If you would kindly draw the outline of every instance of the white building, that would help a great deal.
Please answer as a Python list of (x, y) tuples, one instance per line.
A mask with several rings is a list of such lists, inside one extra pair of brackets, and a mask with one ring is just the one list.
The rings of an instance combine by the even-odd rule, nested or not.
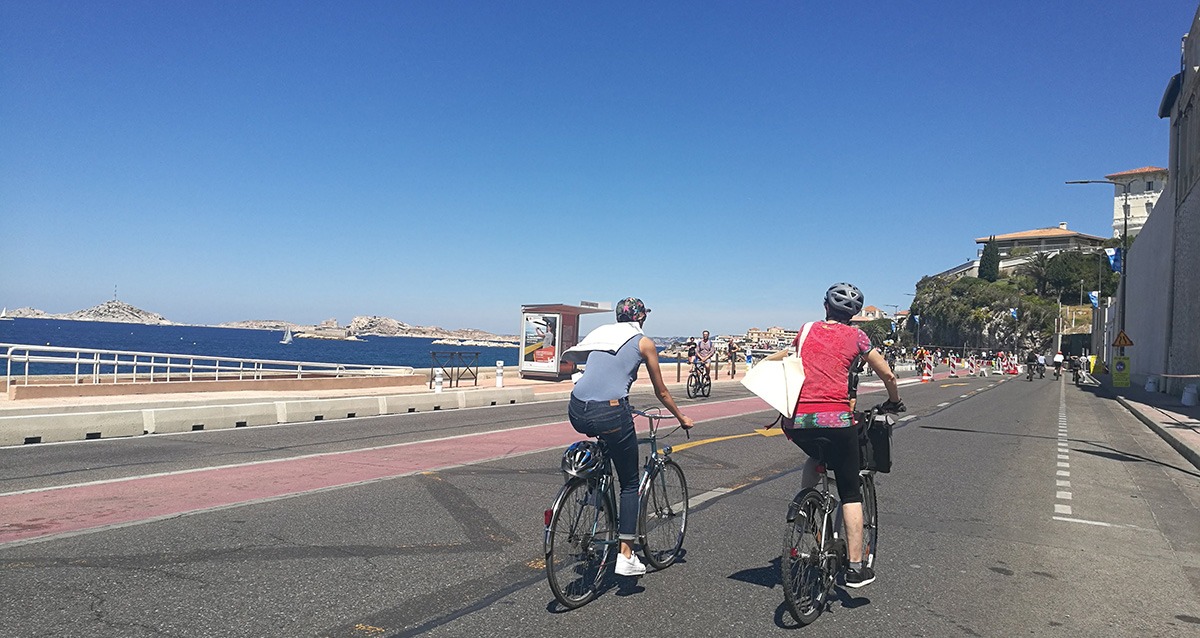
[(1141, 230), (1155, 205), (1166, 186), (1169, 173), (1168, 169), (1150, 166), (1112, 174), (1105, 176), (1107, 180), (1116, 182), (1114, 198), (1113, 229), (1113, 238), (1120, 237), (1125, 227), (1124, 208), (1126, 187), (1128, 187), (1128, 198), (1129, 208), (1128, 231), (1130, 238), (1135, 237)]

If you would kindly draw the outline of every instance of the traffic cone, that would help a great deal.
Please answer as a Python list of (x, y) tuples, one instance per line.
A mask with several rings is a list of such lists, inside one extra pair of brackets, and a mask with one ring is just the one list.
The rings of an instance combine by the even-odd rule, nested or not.
[(932, 380), (932, 366), (927, 361), (925, 365), (924, 365), (921, 379), (921, 383), (930, 383)]

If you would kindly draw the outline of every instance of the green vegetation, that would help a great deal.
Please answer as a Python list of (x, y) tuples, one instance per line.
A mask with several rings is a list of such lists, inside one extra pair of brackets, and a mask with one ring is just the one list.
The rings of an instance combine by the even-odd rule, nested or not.
[[(990, 281), (984, 275), (984, 263), (994, 249), (990, 241), (981, 257), (979, 278), (965, 277), (953, 281), (925, 276), (918, 284), (910, 313), (920, 316), (920, 343), (943, 346), (994, 349), (1022, 349), (1048, 346), (1054, 335), (1058, 304), (1077, 305), (1088, 302), (1087, 292), (1099, 289), (1102, 297), (1114, 295), (1119, 277), (1109, 269), (1106, 256), (1098, 253), (1062, 252), (1051, 257), (1044, 254), (1034, 254), (1008, 278), (999, 272), (999, 259), (996, 255), (996, 280)], [(904, 344), (916, 342), (916, 323), (909, 321), (903, 336)], [(1018, 312), (1015, 320), (1010, 310), (1015, 308)]]
[(981, 255), (978, 270), (978, 278), (990, 282), (995, 282), (999, 277), (999, 271), (1000, 257), (998, 249), (995, 245), (994, 236), (992, 236), (986, 244)]

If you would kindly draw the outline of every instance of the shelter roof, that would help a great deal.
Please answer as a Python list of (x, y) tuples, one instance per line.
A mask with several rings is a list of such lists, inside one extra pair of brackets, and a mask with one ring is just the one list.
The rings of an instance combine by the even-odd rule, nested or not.
[[(595, 303), (595, 305), (574, 305), (558, 303), (554, 304), (528, 304), (522, 305), (522, 312), (553, 313), (576, 314), (588, 314), (606, 312), (610, 312), (613, 310), (610, 304)], [(587, 304), (590, 302), (580, 302)]]

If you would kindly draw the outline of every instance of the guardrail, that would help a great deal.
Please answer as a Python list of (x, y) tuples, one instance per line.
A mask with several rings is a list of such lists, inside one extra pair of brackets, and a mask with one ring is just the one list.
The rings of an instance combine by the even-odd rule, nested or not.
[[(5, 360), (4, 391), (15, 383), (29, 386), (30, 380), (48, 375), (70, 376), (73, 384), (138, 383), (288, 379), (405, 376), (414, 376), (414, 368), (407, 366), (386, 366), (221, 357), (194, 355), (59, 347), (0, 343), (0, 354)], [(31, 365), (40, 369), (31, 375)]]

